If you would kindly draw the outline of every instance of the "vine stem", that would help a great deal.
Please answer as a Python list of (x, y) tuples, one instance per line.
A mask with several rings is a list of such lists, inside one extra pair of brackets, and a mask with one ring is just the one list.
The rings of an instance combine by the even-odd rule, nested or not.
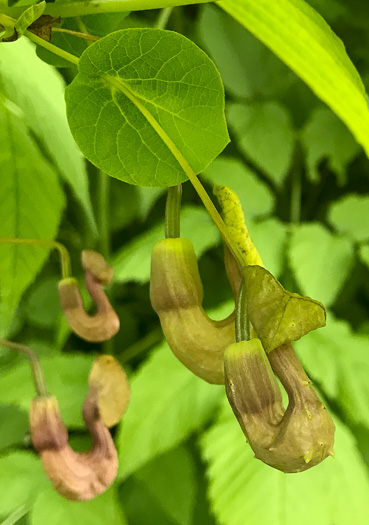
[(32, 349), (25, 345), (9, 341), (4, 339), (0, 339), (0, 346), (5, 348), (23, 353), (26, 355), (30, 362), (33, 379), (37, 396), (47, 396), (48, 394), (46, 387), (45, 380), (41, 365), (38, 358), (36, 354)]
[(242, 269), (245, 265), (242, 252), (232, 238), (223, 220), (199, 179), (181, 152), (172, 140), (150, 112), (134, 95), (121, 80), (110, 75), (107, 79), (113, 89), (120, 91), (136, 106), (169, 149), (189, 179), (222, 236), (223, 239), (238, 262)]
[(71, 30), (63, 28), (53, 27), (52, 30), (54, 32), (60, 32), (64, 33), (69, 34), (76, 37), (85, 39), (86, 40), (97, 41), (101, 38), (90, 34)]
[(242, 282), (240, 288), (238, 297), (237, 302), (235, 314), (235, 330), (236, 342), (245, 341), (250, 340), (250, 325), (248, 313), (247, 295), (245, 287), (245, 277), (243, 273)]
[[(193, 4), (195, 0), (92, 0), (88, 2), (79, 0), (72, 2), (68, 1), (52, 3), (48, 3), (43, 14), (55, 17), (60, 17), (64, 18), (96, 14), (146, 10), (166, 8)], [(7, 7), (3, 6), (2, 9), (3, 13), (17, 19), (28, 6), (17, 6)], [(196, 0), (195, 3), (200, 4), (213, 2), (216, 0)]]
[(66, 247), (62, 244), (56, 241), (50, 240), (37, 239), (15, 238), (10, 237), (8, 238), (0, 238), (0, 244), (28, 245), (32, 246), (34, 245), (47, 247), (55, 249), (59, 251), (61, 262), (62, 274), (63, 278), (69, 278), (71, 275), (71, 265), (69, 253)]
[(25, 29), (24, 35), (28, 37), (30, 40), (51, 52), (61, 57), (74, 64), (74, 65), (78, 65), (79, 61), (79, 58), (50, 43), (39, 37), (30, 31)]
[(170, 17), (173, 10), (173, 7), (168, 7), (163, 9), (162, 9), (158, 17), (154, 27), (158, 29), (165, 29)]
[(167, 196), (165, 214), (165, 234), (166, 238), (180, 238), (180, 216), (181, 208), (182, 186), (180, 183), (179, 185), (168, 188), (168, 192)]

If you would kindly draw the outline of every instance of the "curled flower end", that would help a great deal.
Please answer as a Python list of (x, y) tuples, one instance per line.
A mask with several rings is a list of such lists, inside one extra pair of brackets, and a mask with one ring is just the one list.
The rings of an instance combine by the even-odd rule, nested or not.
[(32, 401), (30, 413), (30, 423), (33, 443), (35, 448), (39, 453), (46, 473), (58, 493), (70, 500), (89, 500), (104, 492), (115, 479), (118, 467), (117, 453), (111, 435), (102, 422), (99, 413), (96, 396), (88, 394), (83, 409), (83, 416), (92, 437), (92, 449), (85, 453), (75, 453), (68, 444), (68, 432), (62, 421), (57, 401), (53, 396), (36, 398)]

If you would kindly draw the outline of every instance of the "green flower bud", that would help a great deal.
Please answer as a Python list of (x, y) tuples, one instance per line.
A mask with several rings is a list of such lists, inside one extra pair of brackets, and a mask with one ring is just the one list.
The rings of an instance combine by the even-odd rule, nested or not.
[[(258, 338), (233, 344), (227, 348), (224, 356), (225, 362), (226, 391), (228, 399), (245, 435), (257, 458), (269, 465), (286, 473), (303, 471), (319, 463), (329, 455), (333, 455), (333, 449), (335, 426), (326, 409), (319, 399), (290, 344), (282, 345), (266, 355)], [(289, 397), (289, 404), (286, 412), (283, 407), (281, 394), (273, 370), (281, 381)]]
[(179, 238), (168, 238), (157, 243), (152, 251), (151, 266), (150, 295), (152, 305), (159, 317), (164, 334), (169, 346), (178, 359), (195, 374), (210, 383), (224, 384), (224, 374), (223, 357), (225, 348), (235, 340), (233, 315), (222, 321), (214, 321), (209, 318), (202, 307), (203, 295), (203, 288), (199, 272), (195, 253), (192, 244), (187, 239)]

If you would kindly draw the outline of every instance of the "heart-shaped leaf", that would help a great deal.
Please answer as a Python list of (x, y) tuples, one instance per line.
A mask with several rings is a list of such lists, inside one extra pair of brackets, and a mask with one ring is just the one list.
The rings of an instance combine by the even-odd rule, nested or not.
[(321, 303), (310, 298), (286, 291), (270, 272), (259, 266), (247, 266), (244, 270), (248, 299), (248, 311), (251, 322), (263, 344), (264, 349), (269, 352), (282, 344), (297, 340), (311, 331), (324, 326), (326, 322), (326, 315), (324, 307)]
[(172, 186), (187, 179), (183, 169), (189, 165), (196, 174), (200, 173), (223, 149), (229, 140), (224, 115), (224, 90), (219, 74), (209, 57), (192, 42), (181, 35), (173, 32), (156, 29), (125, 29), (110, 34), (88, 47), (81, 57), (78, 74), (66, 91), (67, 114), (72, 134), (86, 157), (94, 164), (111, 176), (132, 184), (148, 186)]

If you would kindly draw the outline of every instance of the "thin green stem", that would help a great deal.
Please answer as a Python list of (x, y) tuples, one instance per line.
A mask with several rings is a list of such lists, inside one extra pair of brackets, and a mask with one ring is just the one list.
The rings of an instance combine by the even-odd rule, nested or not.
[(129, 347), (121, 352), (122, 353), (118, 355), (118, 359), (124, 364), (131, 360), (158, 343), (163, 340), (163, 333), (161, 328), (157, 328)]
[(31, 510), (31, 505), (28, 505), (24, 504), (19, 507), (3, 521), (2, 521), (0, 525), (14, 525), (24, 516)]
[[(98, 215), (97, 215), (100, 243), (100, 251), (106, 260), (109, 258), (111, 247), (111, 237), (109, 215), (110, 177), (105, 173), (100, 171), (98, 174), (99, 175), (98, 184)], [(112, 354), (114, 350), (114, 346), (113, 339), (110, 339), (103, 342), (103, 350), (105, 354)], [(107, 290), (106, 292), (109, 298), (111, 290)]]
[(69, 253), (64, 245), (56, 241), (51, 240), (35, 239), (30, 239), (14, 238), (8, 237), (10, 238), (0, 238), (0, 244), (30, 245), (49, 247), (49, 248), (56, 249), (59, 251), (61, 262), (62, 274), (63, 278), (67, 278), (71, 276), (71, 265)]
[(245, 279), (244, 274), (241, 284), (237, 301), (235, 316), (235, 334), (237, 342), (250, 340), (250, 325), (248, 313), (247, 293), (246, 292)]
[[(58, 17), (66, 18), (93, 14), (112, 13), (131, 11), (135, 11), (173, 7), (181, 5), (189, 5), (195, 3), (200, 4), (213, 2), (216, 0), (93, 0), (87, 1), (83, 0), (71, 1), (63, 1), (52, 3), (48, 3), (43, 14)], [(14, 6), (12, 7), (2, 7), (3, 14), (17, 18), (29, 6)]]
[(106, 259), (109, 258), (110, 252), (110, 241), (111, 243), (110, 234), (109, 207), (110, 180), (110, 176), (103, 172), (99, 172), (98, 187), (98, 225), (100, 241), (100, 250), (102, 254)]
[(4, 339), (0, 339), (0, 346), (8, 349), (24, 353), (29, 360), (31, 368), (34, 384), (37, 396), (47, 396), (48, 394), (46, 387), (45, 380), (41, 365), (38, 359), (37, 355), (32, 349), (25, 345), (12, 342)]
[(110, 75), (107, 80), (114, 89), (122, 92), (139, 110), (150, 124), (172, 153), (192, 184), (222, 236), (224, 241), (228, 246), (231, 251), (238, 262), (241, 268), (245, 265), (242, 254), (238, 246), (234, 241), (231, 236), (226, 225), (217, 210), (212, 201), (191, 167), (178, 148), (147, 108), (141, 102), (126, 86), (121, 80)]
[(294, 161), (291, 176), (291, 195), (290, 216), (290, 220), (291, 224), (296, 225), (300, 223), (301, 217), (302, 184), (302, 172), (303, 168), (302, 163), (302, 154), (299, 145), (298, 143), (295, 150)]
[(168, 7), (161, 10), (158, 17), (154, 27), (158, 29), (165, 29), (170, 17), (173, 10), (173, 7)]
[(24, 30), (24, 35), (28, 37), (30, 40), (51, 52), (65, 59), (75, 65), (78, 65), (79, 61), (79, 58), (44, 40), (28, 30)]
[(97, 41), (101, 38), (90, 34), (71, 30), (63, 28), (53, 27), (52, 30), (54, 32), (60, 32), (72, 35), (73, 36), (87, 40), (93, 41)]
[(168, 192), (167, 196), (165, 214), (165, 234), (166, 238), (180, 238), (180, 218), (181, 206), (182, 186), (180, 183), (179, 185), (168, 188)]

